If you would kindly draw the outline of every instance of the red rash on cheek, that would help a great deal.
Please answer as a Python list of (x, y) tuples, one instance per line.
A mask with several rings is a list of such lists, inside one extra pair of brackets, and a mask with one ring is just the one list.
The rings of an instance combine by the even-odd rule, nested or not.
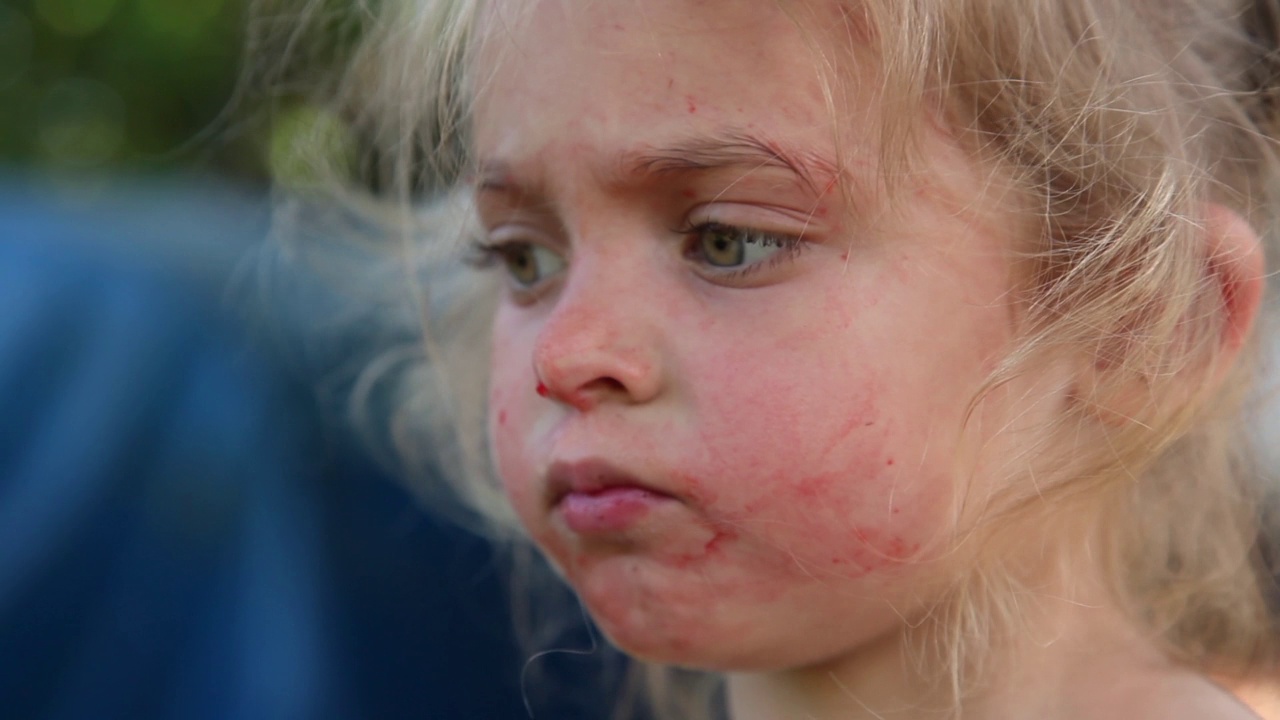
[(497, 416), (497, 421), (499, 426), (503, 428), (506, 424), (508, 419), (508, 414), (506, 410), (500, 410)]

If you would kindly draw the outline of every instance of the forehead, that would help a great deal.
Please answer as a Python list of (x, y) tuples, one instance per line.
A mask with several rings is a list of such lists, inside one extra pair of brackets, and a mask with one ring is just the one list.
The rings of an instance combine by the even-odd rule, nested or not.
[[(533, 0), (527, 3), (500, 3), (486, 20), (473, 83), (475, 99), (473, 137), (482, 160), (494, 156), (511, 161), (592, 149), (624, 152), (676, 145), (692, 137), (746, 133), (793, 147), (834, 150), (837, 143), (832, 86), (821, 70), (838, 54), (838, 37), (848, 35), (831, 29), (844, 22), (836, 2), (778, 3), (767, 0), (600, 0), (570, 3), (559, 0)], [(870, 102), (840, 102), (841, 127), (858, 127), (858, 114), (869, 113)], [(842, 91), (847, 95), (851, 73), (842, 71)], [(843, 140), (856, 147), (861, 141), (856, 132)]]

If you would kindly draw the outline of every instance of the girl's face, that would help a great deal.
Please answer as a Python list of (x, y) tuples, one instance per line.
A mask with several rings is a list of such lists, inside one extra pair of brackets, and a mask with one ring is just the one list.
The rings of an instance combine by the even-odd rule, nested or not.
[[(505, 264), (509, 281), (494, 327), (490, 430), (498, 468), (511, 500), (530, 532), (578, 591), (603, 629), (621, 646), (647, 659), (718, 669), (760, 669), (798, 666), (834, 659), (897, 627), (926, 604), (957, 528), (956, 503), (1017, 454), (1005, 438), (1017, 427), (1034, 427), (1040, 408), (988, 401), (961, 434), (967, 404), (1008, 346), (1013, 322), (1009, 252), (1013, 222), (987, 197), (982, 176), (939, 126), (927, 141), (932, 169), (907, 183), (909, 213), (890, 213), (875, 194), (877, 103), (857, 86), (877, 87), (870, 67), (847, 73), (843, 99), (831, 107), (816, 68), (837, 46), (802, 32), (772, 3), (725, 0), (597, 0), (587, 3), (539, 2), (527, 21), (492, 19), (495, 40), (478, 68), (474, 124), (478, 205), (491, 254)], [(812, 24), (845, 38), (846, 21), (835, 8)]]

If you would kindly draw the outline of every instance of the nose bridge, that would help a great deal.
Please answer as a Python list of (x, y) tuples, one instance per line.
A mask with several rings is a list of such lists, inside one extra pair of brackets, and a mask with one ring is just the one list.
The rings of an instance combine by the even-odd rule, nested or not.
[(632, 402), (647, 400), (656, 392), (659, 381), (658, 352), (654, 320), (654, 298), (646, 297), (643, 264), (625, 252), (606, 251), (582, 252), (570, 263), (569, 273), (538, 336), (533, 359), (538, 378), (553, 395), (580, 406), (589, 405), (607, 397), (620, 395)]

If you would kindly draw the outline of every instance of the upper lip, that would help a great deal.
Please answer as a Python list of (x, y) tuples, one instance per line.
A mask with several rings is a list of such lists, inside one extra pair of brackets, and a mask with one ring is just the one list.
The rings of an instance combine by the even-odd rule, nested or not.
[(611, 488), (620, 487), (635, 487), (666, 496), (668, 493), (645, 482), (606, 461), (598, 459), (588, 459), (574, 462), (553, 462), (547, 472), (549, 497), (551, 505), (556, 505), (567, 495), (572, 493), (595, 494)]

